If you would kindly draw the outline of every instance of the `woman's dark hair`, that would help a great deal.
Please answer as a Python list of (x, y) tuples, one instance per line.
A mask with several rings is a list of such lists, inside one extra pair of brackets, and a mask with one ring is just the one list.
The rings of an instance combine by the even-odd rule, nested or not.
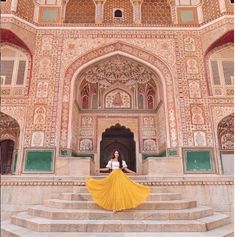
[[(119, 154), (118, 158), (119, 166), (120, 164), (120, 168), (121, 170), (123, 166), (122, 163), (122, 159), (119, 152), (117, 150), (118, 154)], [(114, 153), (112, 159), (116, 158), (115, 157), (115, 155)], [(117, 151), (114, 152), (115, 153)]]

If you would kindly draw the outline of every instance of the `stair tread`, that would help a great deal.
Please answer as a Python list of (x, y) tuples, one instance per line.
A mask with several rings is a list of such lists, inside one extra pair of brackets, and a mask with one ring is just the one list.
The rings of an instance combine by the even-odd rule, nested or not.
[(200, 219), (197, 220), (204, 223), (208, 223), (208, 222), (220, 220), (222, 218), (229, 218), (229, 216), (225, 214), (216, 212), (214, 212), (214, 215), (209, 216), (200, 218)]
[(45, 224), (97, 224), (109, 224), (107, 225), (114, 224), (146, 224), (150, 225), (163, 224), (181, 224), (185, 225), (186, 224), (203, 224), (208, 223), (222, 219), (226, 218), (229, 216), (218, 213), (212, 215), (215, 217), (209, 218), (202, 218), (194, 220), (127, 220), (119, 220), (121, 219), (115, 220), (65, 220), (53, 220), (42, 217), (37, 217), (30, 215), (26, 212), (22, 212), (12, 217), (14, 217), (19, 218), (28, 221), (36, 223)]
[[(163, 192), (159, 193), (160, 192), (155, 193), (151, 192), (150, 195), (180, 195), (180, 193), (167, 192)], [(90, 195), (90, 193), (88, 192), (75, 192), (71, 193), (60, 193), (63, 195)]]
[[(93, 213), (112, 213), (112, 211), (105, 210), (99, 209), (68, 209), (64, 208), (64, 209), (53, 207), (49, 207), (41, 205), (35, 205), (29, 208), (31, 209), (42, 210), (46, 211), (57, 212), (62, 212), (75, 213), (79, 212), (80, 213), (88, 213), (86, 212)], [(175, 210), (140, 210), (134, 209), (126, 210), (125, 209), (125, 213), (141, 212), (142, 213), (177, 213), (182, 212), (180, 213), (187, 212), (194, 212), (199, 211), (212, 210), (212, 208), (208, 207), (201, 206), (199, 207), (190, 208)], [(123, 213), (124, 213), (124, 212), (120, 212)]]
[[(67, 200), (59, 199), (53, 198), (55, 199), (47, 199), (46, 201), (60, 202), (63, 203), (95, 203), (94, 201), (84, 200)], [(192, 202), (196, 202), (196, 200), (189, 200), (185, 199), (182, 199), (178, 200), (171, 200), (161, 201), (163, 200), (159, 201), (145, 201), (145, 203), (170, 203), (168, 202), (173, 203), (179, 203)]]
[[(106, 233), (104, 232), (100, 233), (94, 232), (79, 232), (79, 236), (80, 237), (109, 237), (110, 235), (113, 237), (147, 237), (145, 236), (152, 237), (157, 237), (155, 236), (162, 237), (222, 237), (228, 234), (233, 233), (233, 226), (234, 225), (230, 224), (215, 229), (207, 232), (152, 232), (146, 232), (142, 233), (136, 232), (127, 232), (129, 233), (121, 232), (123, 233), (117, 232), (110, 232)], [(18, 226), (10, 223), (9, 221), (4, 221), (6, 222), (2, 222), (1, 229), (11, 233), (15, 234), (16, 237), (58, 237), (58, 236), (63, 237), (77, 237), (78, 233), (76, 232), (38, 232), (32, 231), (23, 227)]]

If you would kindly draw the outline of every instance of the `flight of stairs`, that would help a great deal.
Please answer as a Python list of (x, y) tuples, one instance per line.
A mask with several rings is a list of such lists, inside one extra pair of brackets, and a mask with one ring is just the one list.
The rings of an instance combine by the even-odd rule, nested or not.
[(198, 207), (196, 200), (186, 200), (182, 199), (180, 194), (176, 193), (169, 193), (165, 187), (152, 187), (152, 191), (150, 196), (147, 201), (135, 209), (127, 210), (115, 213), (101, 209), (93, 202), (90, 195), (85, 187), (80, 187), (76, 193), (65, 193), (52, 195), (51, 198), (44, 201), (43, 205), (32, 206), (27, 211), (12, 216), (11, 220), (3, 222), (1, 226), (1, 237), (74, 237), (80, 236), (85, 237), (100, 236), (127, 237), (131, 236), (135, 237), (139, 236), (152, 237), (152, 236), (163, 237), (233, 237), (233, 228), (230, 222), (230, 218), (224, 214), (216, 213), (210, 207)]

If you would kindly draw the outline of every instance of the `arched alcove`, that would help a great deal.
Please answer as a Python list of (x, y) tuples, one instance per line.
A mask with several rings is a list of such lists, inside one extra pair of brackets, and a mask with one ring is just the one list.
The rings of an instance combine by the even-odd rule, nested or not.
[(234, 73), (234, 31), (229, 31), (213, 42), (206, 50), (204, 59), (206, 70), (206, 76), (208, 91), (209, 96), (233, 96), (233, 87), (234, 81), (233, 83)]
[(16, 161), (16, 155), (19, 143), (20, 128), (18, 123), (15, 119), (4, 113), (0, 112), (0, 134), (1, 160), (1, 174), (10, 174), (14, 173), (15, 169)]
[(223, 174), (229, 175), (233, 175), (234, 173), (234, 114), (230, 114), (221, 120), (218, 125), (217, 129), (217, 133), (219, 145), (220, 154), (222, 166)]
[[(167, 64), (158, 57), (133, 45), (118, 41), (93, 50), (75, 60), (66, 70), (62, 95), (62, 113), (63, 123), (61, 123), (61, 127), (60, 146), (69, 148), (76, 152), (93, 153), (95, 158), (95, 166), (98, 166), (100, 154), (100, 147), (101, 135), (104, 130), (97, 132), (97, 129), (105, 129), (115, 123), (117, 120), (124, 121), (124, 125), (132, 128), (136, 135), (136, 146), (138, 149), (138, 166), (140, 170), (142, 165), (140, 158), (142, 152), (155, 153), (161, 153), (166, 151), (166, 147), (177, 146), (178, 142), (177, 130), (176, 107), (174, 99), (175, 89), (175, 84), (172, 77), (172, 73)], [(112, 83), (102, 95), (107, 95), (107, 90), (120, 89), (132, 96), (136, 104), (133, 103), (133, 107), (128, 109), (112, 108), (107, 109), (93, 100), (100, 101), (101, 95), (96, 83), (87, 83), (87, 81), (82, 79), (83, 73), (90, 70), (95, 70), (97, 65), (102, 62), (108, 62), (115, 56), (122, 57), (127, 61), (142, 65), (138, 68), (145, 68), (145, 71), (150, 72), (154, 75), (154, 79), (149, 80), (150, 85), (145, 85), (140, 87), (136, 94), (132, 92), (128, 86), (123, 83)], [(88, 101), (89, 109), (82, 109), (80, 104), (81, 100), (81, 89), (83, 86), (93, 93)], [(146, 88), (149, 93), (150, 109), (146, 109), (146, 97), (144, 98), (143, 94)], [(89, 139), (89, 150), (80, 149), (80, 144), (82, 144)], [(99, 81), (99, 76), (104, 74), (98, 70), (92, 78)], [(151, 96), (155, 96), (157, 102), (152, 109), (152, 100)], [(151, 147), (145, 147), (146, 140), (151, 140)], [(129, 121), (135, 121), (136, 127), (129, 126)], [(155, 90), (149, 89), (153, 85), (155, 86)], [(123, 70), (119, 70), (119, 74), (122, 74)], [(104, 120), (107, 126), (103, 127)], [(141, 126), (147, 129), (141, 130)], [(169, 124), (169, 118), (172, 120)], [(101, 114), (106, 117), (102, 118)], [(140, 105), (139, 109), (136, 105)], [(87, 84), (93, 84), (92, 86)], [(125, 115), (128, 120), (125, 119)]]
[(119, 153), (122, 159), (126, 161), (127, 164), (130, 169), (136, 171), (136, 151), (135, 146), (134, 135), (132, 131), (124, 126), (122, 126), (118, 123), (113, 126), (110, 127), (105, 130), (102, 135), (102, 139), (100, 145), (100, 167), (105, 167), (108, 162), (113, 156), (115, 150), (119, 151)]

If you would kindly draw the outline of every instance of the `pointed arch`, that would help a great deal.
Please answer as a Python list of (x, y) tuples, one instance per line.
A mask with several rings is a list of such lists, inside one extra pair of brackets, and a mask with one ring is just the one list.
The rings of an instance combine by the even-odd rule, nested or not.
[[(61, 136), (60, 143), (61, 147), (69, 147), (71, 142), (69, 138), (71, 127), (72, 107), (74, 99), (74, 87), (77, 75), (85, 68), (94, 63), (110, 56), (118, 54), (126, 56), (144, 64), (154, 70), (159, 76), (163, 85), (164, 97), (165, 108), (167, 112), (166, 117), (168, 126), (167, 130), (168, 144), (169, 147), (177, 147), (178, 143), (177, 131), (176, 110), (174, 91), (175, 87), (172, 74), (168, 66), (161, 59), (147, 51), (132, 45), (118, 41), (118, 42), (113, 43), (93, 50), (80, 57), (70, 65), (67, 69), (65, 73), (64, 83), (62, 95), (62, 114), (63, 122), (61, 128)], [(172, 119), (170, 124), (168, 121), (168, 118)]]

